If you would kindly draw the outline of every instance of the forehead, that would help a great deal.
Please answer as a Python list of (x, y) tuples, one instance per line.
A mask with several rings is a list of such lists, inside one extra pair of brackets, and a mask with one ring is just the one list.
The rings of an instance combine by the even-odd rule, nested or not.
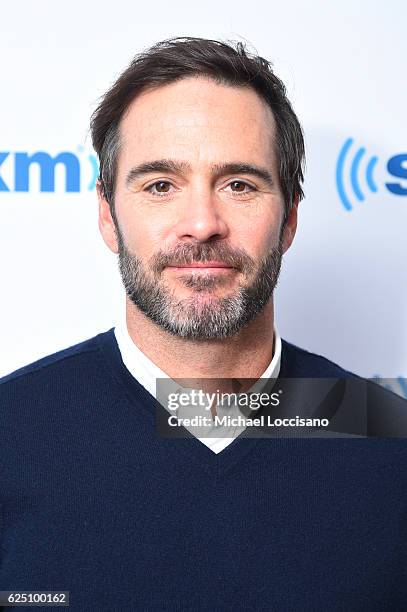
[(274, 147), (275, 121), (270, 107), (252, 88), (223, 85), (205, 77), (189, 77), (179, 81), (144, 92), (130, 104), (120, 123), (121, 149), (119, 160), (123, 164), (159, 158), (175, 158), (188, 160), (191, 164), (220, 163), (233, 160), (274, 164)]

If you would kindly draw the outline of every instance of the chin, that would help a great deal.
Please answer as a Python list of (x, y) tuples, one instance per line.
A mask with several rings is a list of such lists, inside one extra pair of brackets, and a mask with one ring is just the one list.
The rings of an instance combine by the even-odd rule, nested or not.
[(210, 288), (196, 288), (192, 289), (189, 289), (173, 293), (174, 298), (187, 303), (199, 305), (200, 304), (219, 304), (226, 298), (234, 297), (235, 292), (228, 291)]

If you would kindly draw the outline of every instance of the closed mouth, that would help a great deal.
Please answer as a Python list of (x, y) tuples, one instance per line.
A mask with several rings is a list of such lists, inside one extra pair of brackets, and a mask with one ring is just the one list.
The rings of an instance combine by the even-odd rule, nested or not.
[(181, 268), (218, 268), (231, 269), (234, 267), (229, 265), (222, 262), (212, 261), (206, 262), (194, 262), (187, 264), (177, 264), (168, 266), (168, 267)]

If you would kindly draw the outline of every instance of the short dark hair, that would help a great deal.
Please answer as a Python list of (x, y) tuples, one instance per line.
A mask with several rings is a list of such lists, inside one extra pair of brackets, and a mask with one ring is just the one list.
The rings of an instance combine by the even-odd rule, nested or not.
[(286, 95), (286, 88), (280, 79), (274, 74), (271, 63), (262, 57), (249, 53), (242, 42), (230, 43), (196, 37), (175, 37), (157, 43), (148, 49), (136, 55), (128, 67), (105, 94), (91, 117), (91, 133), (93, 146), (98, 155), (100, 163), (100, 180), (103, 193), (109, 204), (114, 219), (114, 195), (117, 167), (117, 160), (120, 144), (120, 120), (132, 101), (142, 92), (192, 76), (208, 76), (218, 83), (239, 87), (249, 86), (256, 91), (272, 110), (276, 124), (276, 150), (279, 166), (279, 178), (285, 202), (284, 223), (296, 197), (300, 200), (304, 197), (302, 188), (305, 151), (302, 129), (297, 117)]

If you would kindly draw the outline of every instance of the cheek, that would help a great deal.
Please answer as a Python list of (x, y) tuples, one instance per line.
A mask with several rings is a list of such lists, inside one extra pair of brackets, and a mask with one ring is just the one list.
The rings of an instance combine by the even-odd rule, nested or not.
[(162, 222), (154, 222), (152, 219), (145, 215), (136, 218), (133, 214), (131, 218), (124, 220), (125, 231), (124, 236), (126, 243), (131, 251), (136, 255), (142, 259), (147, 259), (158, 252), (166, 248), (166, 236), (167, 228), (163, 226)]
[(284, 211), (283, 200), (279, 197), (267, 195), (250, 205), (241, 209), (238, 213), (229, 217), (229, 226), (231, 230), (231, 240), (234, 241), (234, 238), (248, 251), (252, 249), (253, 254), (258, 254), (268, 250), (272, 247), (278, 245)]
[(261, 256), (271, 248), (278, 245), (279, 239), (280, 225), (278, 220), (270, 218), (264, 219), (260, 221), (251, 223), (236, 229), (234, 233), (234, 240), (232, 237), (232, 242), (239, 245), (251, 255), (257, 257)]

